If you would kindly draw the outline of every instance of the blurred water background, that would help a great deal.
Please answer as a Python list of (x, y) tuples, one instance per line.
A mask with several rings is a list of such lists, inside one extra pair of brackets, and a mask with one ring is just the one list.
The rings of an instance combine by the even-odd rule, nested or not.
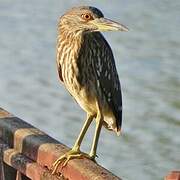
[[(81, 0), (37, 0), (26, 1), (22, 0), (0, 0), (0, 106), (39, 128), (69, 146), (72, 146), (81, 128), (86, 115), (72, 99), (63, 86), (59, 83), (55, 63), (56, 27), (58, 17), (71, 7), (77, 5), (92, 5), (97, 7), (102, 10), (106, 17), (116, 20), (128, 26), (130, 30), (128, 33), (114, 32), (104, 33), (113, 50), (122, 86), (124, 110), (123, 115), (123, 135), (119, 137), (112, 133), (103, 129), (100, 139), (98, 150), (98, 163), (111, 171), (126, 180), (149, 180), (162, 179), (170, 171), (176, 169), (180, 169), (180, 0), (171, 1), (167, 0), (139, 0), (135, 1), (131, 0), (122, 1), (122, 0), (105, 1), (99, 0), (95, 1)], [(83, 150), (88, 151), (90, 147), (92, 136), (94, 132), (94, 124), (88, 132), (83, 144)]]

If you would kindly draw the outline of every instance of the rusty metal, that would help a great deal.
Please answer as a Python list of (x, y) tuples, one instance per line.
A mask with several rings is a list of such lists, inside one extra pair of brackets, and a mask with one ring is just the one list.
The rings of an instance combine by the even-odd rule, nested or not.
[(164, 179), (165, 180), (180, 180), (180, 171), (173, 171), (169, 173)]
[(53, 180), (72, 179), (79, 180), (95, 180), (93, 179), (102, 180), (116, 180), (121, 179), (99, 165), (88, 159), (75, 159), (70, 161), (65, 168), (59, 167), (56, 175), (52, 175), (50, 170), (51, 166), (55, 159), (69, 150), (69, 148), (56, 140), (52, 138), (43, 132), (22, 120), (14, 116), (8, 112), (0, 108), (0, 168), (0, 180), (14, 180), (12, 179), (20, 180), (27, 180), (31, 179), (36, 180)]

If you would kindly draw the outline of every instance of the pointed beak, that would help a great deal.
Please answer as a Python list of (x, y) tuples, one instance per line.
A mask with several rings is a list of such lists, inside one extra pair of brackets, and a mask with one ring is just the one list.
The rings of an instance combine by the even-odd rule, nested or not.
[(98, 28), (94, 31), (126, 31), (127, 33), (128, 29), (126, 26), (125, 26), (121, 24), (111, 20), (104, 18), (97, 18), (91, 21), (91, 23)]

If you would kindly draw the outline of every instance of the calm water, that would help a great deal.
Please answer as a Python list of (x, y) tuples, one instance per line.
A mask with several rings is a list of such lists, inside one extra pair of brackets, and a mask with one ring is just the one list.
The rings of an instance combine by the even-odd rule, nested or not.
[[(103, 129), (100, 140), (98, 152), (99, 157), (97, 161), (102, 165), (116, 174), (126, 180), (132, 180), (136, 179), (145, 180), (155, 180), (161, 179), (171, 170), (180, 169), (180, 52), (180, 0), (171, 1), (167, 0), (139, 0), (135, 1), (131, 0), (122, 1), (116, 0), (104, 2), (99, 0), (93, 2), (85, 0), (67, 0), (62, 1), (58, 0), (51, 1), (45, 0), (32, 1), (15, 0), (0, 0), (0, 106), (38, 127), (67, 145), (72, 146), (85, 118), (85, 114), (75, 102), (71, 98), (62, 85), (59, 84), (56, 71), (55, 59), (56, 26), (58, 16), (62, 15), (65, 10), (75, 5), (84, 4), (90, 4), (99, 7), (104, 13), (108, 17), (121, 22), (128, 26), (130, 30), (128, 33), (106, 33), (104, 34), (111, 45), (115, 54), (116, 62), (121, 81), (123, 93), (124, 114), (123, 121), (123, 135), (119, 137)], [(94, 126), (92, 126), (87, 134), (86, 138), (83, 145), (83, 150), (87, 151), (91, 142)]]

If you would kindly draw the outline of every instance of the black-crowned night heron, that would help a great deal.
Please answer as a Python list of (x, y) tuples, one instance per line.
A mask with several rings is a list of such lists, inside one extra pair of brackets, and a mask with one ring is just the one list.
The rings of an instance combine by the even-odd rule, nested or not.
[[(83, 127), (72, 149), (68, 152), (56, 160), (53, 165), (53, 172), (54, 174), (59, 164), (63, 162), (64, 166), (71, 159), (76, 158), (87, 157), (93, 160), (95, 160), (98, 141), (102, 125), (104, 125), (107, 129), (112, 130), (119, 134), (120, 132), (122, 121), (122, 105), (121, 88), (112, 51), (110, 47), (100, 31), (129, 31), (126, 27), (121, 24), (105, 18), (102, 12), (94, 7), (82, 6), (73, 8), (65, 13), (60, 19), (58, 26), (57, 53), (57, 66), (60, 80), (81, 107), (81, 108), (87, 112), (87, 118)], [(91, 150), (89, 154), (84, 153), (80, 151), (80, 146), (87, 130), (93, 119), (96, 119), (96, 127)]]

